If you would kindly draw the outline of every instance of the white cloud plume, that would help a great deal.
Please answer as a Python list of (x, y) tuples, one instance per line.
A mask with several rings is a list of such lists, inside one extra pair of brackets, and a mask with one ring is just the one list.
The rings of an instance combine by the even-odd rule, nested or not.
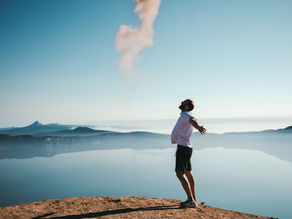
[(153, 34), (154, 36), (153, 25), (154, 21), (158, 14), (160, 4), (160, 0), (135, 0), (136, 2), (135, 11), (138, 15), (141, 22), (140, 26), (134, 27), (129, 26), (125, 25), (121, 25), (118, 32), (116, 36), (116, 46), (117, 50), (122, 54), (119, 61), (119, 68), (123, 71), (124, 75), (127, 80), (131, 80), (133, 76), (133, 66), (134, 62), (138, 57), (140, 52), (145, 48), (153, 45)]

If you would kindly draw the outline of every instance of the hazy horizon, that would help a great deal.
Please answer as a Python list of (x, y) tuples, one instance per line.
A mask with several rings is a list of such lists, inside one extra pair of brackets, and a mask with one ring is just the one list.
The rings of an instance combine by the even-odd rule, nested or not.
[[(106, 120), (86, 122), (61, 122), (55, 121), (49, 122), (45, 122), (38, 120), (31, 121), (27, 123), (17, 123), (14, 125), (5, 125), (1, 124), (0, 127), (1, 129), (5, 128), (18, 127), (24, 127), (29, 125), (36, 121), (44, 125), (51, 124), (69, 125), (78, 126), (87, 126), (94, 129), (101, 130), (106, 130), (122, 132), (137, 131), (147, 131), (156, 133), (169, 134), (171, 131), (177, 119), (176, 117), (172, 119), (161, 119), (127, 120)], [(269, 129), (280, 129), (285, 128), (292, 125), (292, 118), (278, 117), (271, 118), (198, 118), (198, 121), (207, 128), (207, 133), (214, 133), (237, 132), (262, 131)]]

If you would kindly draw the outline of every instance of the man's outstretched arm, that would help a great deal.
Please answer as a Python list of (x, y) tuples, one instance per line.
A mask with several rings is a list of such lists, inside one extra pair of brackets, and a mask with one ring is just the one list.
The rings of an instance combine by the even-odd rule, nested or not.
[(189, 121), (193, 127), (197, 129), (202, 135), (206, 133), (206, 129), (202, 126), (200, 126), (198, 122), (193, 118), (190, 118)]

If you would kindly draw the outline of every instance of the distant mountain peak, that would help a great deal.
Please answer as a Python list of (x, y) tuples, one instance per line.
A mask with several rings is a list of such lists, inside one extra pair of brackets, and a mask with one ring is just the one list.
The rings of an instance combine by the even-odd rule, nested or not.
[(72, 130), (75, 132), (95, 132), (95, 130), (87, 127), (78, 127)]
[(29, 127), (36, 127), (43, 126), (43, 124), (42, 124), (36, 120), (37, 121), (33, 122), (30, 126), (29, 124)]

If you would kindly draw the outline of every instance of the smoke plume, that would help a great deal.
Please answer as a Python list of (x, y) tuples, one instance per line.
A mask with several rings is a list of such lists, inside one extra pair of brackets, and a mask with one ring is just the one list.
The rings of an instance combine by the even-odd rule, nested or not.
[(160, 4), (160, 0), (133, 0), (137, 3), (134, 10), (136, 14), (137, 13), (141, 22), (140, 26), (134, 27), (129, 26), (125, 25), (121, 25), (118, 32), (116, 36), (116, 46), (117, 50), (122, 54), (119, 61), (119, 68), (123, 71), (124, 75), (127, 80), (131, 80), (133, 76), (133, 64), (138, 58), (140, 52), (145, 48), (153, 45), (153, 37), (154, 33), (153, 28), (153, 24), (155, 19), (158, 14)]

